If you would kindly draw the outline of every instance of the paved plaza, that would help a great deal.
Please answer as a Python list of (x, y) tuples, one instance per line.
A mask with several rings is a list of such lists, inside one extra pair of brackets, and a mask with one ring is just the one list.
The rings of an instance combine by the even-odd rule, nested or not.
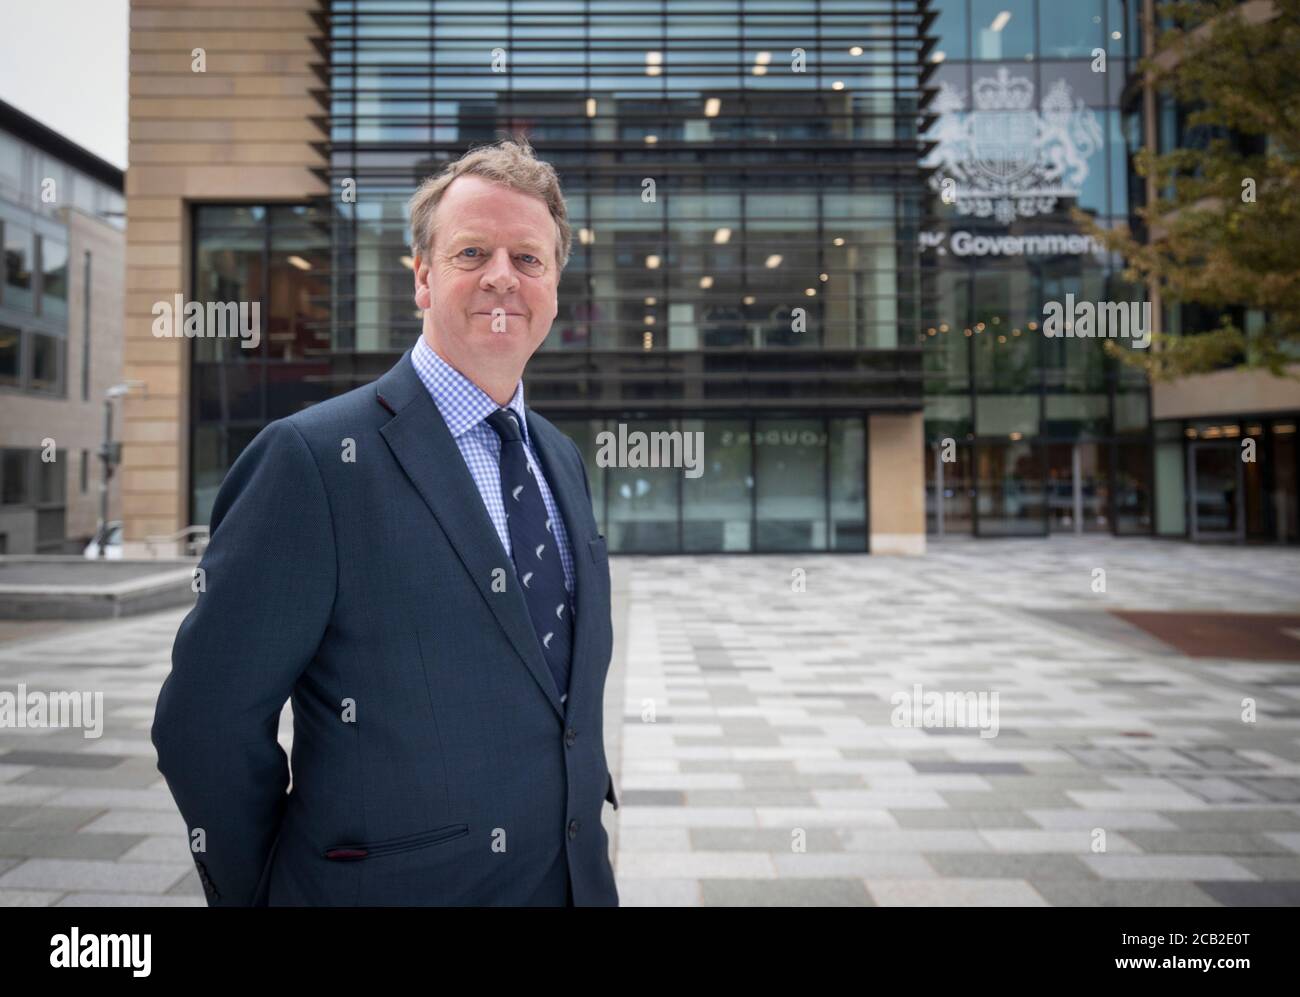
[[(947, 542), (920, 558), (816, 555), (613, 557), (616, 645), (606, 690), (606, 743), (621, 808), (605, 807), (622, 905), (1300, 905), (1300, 620), (1300, 559), (1300, 551), (1103, 538)], [(0, 625), (0, 689), (103, 690), (103, 736), (87, 740), (78, 730), (0, 729), (0, 905), (204, 904), (181, 821), (156, 765), (148, 731), (182, 609), (114, 621)], [(931, 712), (922, 705), (944, 692), (978, 710)]]

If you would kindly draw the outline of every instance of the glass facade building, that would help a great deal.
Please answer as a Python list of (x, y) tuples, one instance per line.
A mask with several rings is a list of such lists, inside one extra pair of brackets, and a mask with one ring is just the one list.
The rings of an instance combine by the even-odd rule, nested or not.
[[(267, 421), (375, 379), (418, 337), (405, 203), (421, 180), (476, 145), (522, 133), (561, 176), (575, 240), (559, 289), (560, 314), (524, 376), (527, 401), (577, 441), (587, 457), (598, 520), (614, 551), (868, 550), (868, 472), (872, 413), (921, 413), (924, 351), (915, 334), (926, 311), (919, 237), (927, 201), (921, 126), (930, 22), (927, 4), (897, 0), (663, 0), (657, 3), (336, 1), (322, 6), (321, 118), (329, 198), (300, 204), (196, 205), (193, 217), (192, 285), (199, 300), (261, 300), (264, 326), (260, 348), (244, 351), (236, 340), (197, 340), (191, 364), (191, 522), (206, 523), (217, 485), (239, 452)], [(625, 430), (702, 432), (707, 472), (694, 479), (673, 468), (601, 467), (596, 460), (598, 434)]]
[[(92, 254), (89, 244), (75, 235), (71, 211), (115, 231), (124, 227), (123, 173), (7, 103), (0, 102), (0, 554), (63, 553), (82, 511), (90, 504), (70, 467), (76, 461), (84, 468), (89, 459), (79, 403), (90, 399), (91, 294)], [(95, 317), (97, 338), (106, 353), (115, 323), (104, 322)], [(70, 358), (70, 341), (79, 354)], [(31, 427), (39, 422), (41, 433), (34, 434)], [(68, 446), (75, 435), (79, 445)]]
[[(1102, 339), (1043, 334), (1049, 306), (1143, 304), (1144, 289), (1124, 282), (1122, 262), (1085, 235), (1072, 214), (1080, 210), (1105, 228), (1132, 222), (1145, 193), (1130, 164), (1145, 139), (1136, 64), (1141, 49), (1140, 0), (816, 0), (669, 0), (597, 3), (413, 0), (331, 0), (319, 8), (320, 180), (331, 196), (297, 203), (196, 204), (191, 220), (191, 282), (198, 298), (263, 302), (262, 346), (247, 352), (234, 341), (197, 341), (191, 359), (190, 522), (204, 523), (224, 471), (266, 422), (379, 377), (418, 335), (405, 203), (419, 182), (473, 146), (520, 133), (560, 172), (575, 238), (553, 330), (525, 372), (527, 400), (577, 441), (587, 457), (600, 526), (615, 551), (871, 550), (872, 497), (924, 480), (924, 538), (1100, 534), (1295, 541), (1300, 520), (1294, 428), (1300, 413), (1276, 410), (1153, 421), (1153, 391), (1140, 372), (1107, 356)], [(624, 431), (702, 433), (707, 467), (699, 478), (671, 469), (600, 467), (599, 434)], [(883, 433), (878, 415), (923, 417), (923, 452), (903, 469)], [(1161, 101), (1153, 141), (1162, 149), (1204, 142), (1174, 103)], [(1227, 461), (1228, 442), (1256, 437), (1265, 460), (1241, 469)], [(1161, 327), (1177, 332), (1186, 310), (1166, 309)]]
[(936, 23), (934, 127), (935, 148), (929, 154), (935, 223), (922, 237), (924, 266), (936, 277), (936, 296), (927, 302), (917, 338), (926, 344), (927, 525), (931, 534), (1039, 536), (1056, 533), (1149, 534), (1153, 529), (1150, 397), (1144, 376), (1106, 356), (1101, 339), (1045, 336), (1042, 327), (1047, 303), (1141, 301), (1142, 289), (1124, 284), (1120, 263), (1083, 235), (1069, 213), (1077, 207), (1106, 227), (1129, 220), (1130, 155), (1140, 145), (1141, 129), (1121, 112), (1135, 17), (1119, 0), (944, 0)]

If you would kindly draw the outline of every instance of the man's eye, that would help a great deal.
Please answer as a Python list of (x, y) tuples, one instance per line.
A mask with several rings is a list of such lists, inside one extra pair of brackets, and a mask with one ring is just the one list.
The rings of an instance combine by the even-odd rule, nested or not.
[[(462, 250), (460, 255), (476, 253), (481, 252), (475, 247), (469, 247)], [(469, 258), (478, 258), (476, 257), (466, 257)]]
[(532, 265), (541, 262), (538, 258), (529, 254), (521, 254), (521, 257), (526, 264)]

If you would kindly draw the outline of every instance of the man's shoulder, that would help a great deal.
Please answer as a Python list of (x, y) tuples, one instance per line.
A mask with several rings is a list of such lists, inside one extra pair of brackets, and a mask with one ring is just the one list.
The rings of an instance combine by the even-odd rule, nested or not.
[(337, 446), (337, 434), (342, 430), (346, 436), (349, 431), (360, 432), (380, 428), (391, 416), (378, 401), (376, 382), (372, 381), (341, 394), (319, 402), (283, 418), (282, 421), (294, 427), (309, 442), (316, 442), (326, 438), (331, 439)]

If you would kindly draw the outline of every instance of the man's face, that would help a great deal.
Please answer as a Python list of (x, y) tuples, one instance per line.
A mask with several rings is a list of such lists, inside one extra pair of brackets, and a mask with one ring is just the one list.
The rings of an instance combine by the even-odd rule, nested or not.
[(424, 333), (438, 353), (466, 376), (513, 383), (548, 333), (557, 312), (558, 265), (555, 256), (557, 228), (544, 201), (476, 176), (461, 176), (451, 183), (436, 210), (436, 237), (426, 256), (414, 258), (415, 301), (425, 312)]

